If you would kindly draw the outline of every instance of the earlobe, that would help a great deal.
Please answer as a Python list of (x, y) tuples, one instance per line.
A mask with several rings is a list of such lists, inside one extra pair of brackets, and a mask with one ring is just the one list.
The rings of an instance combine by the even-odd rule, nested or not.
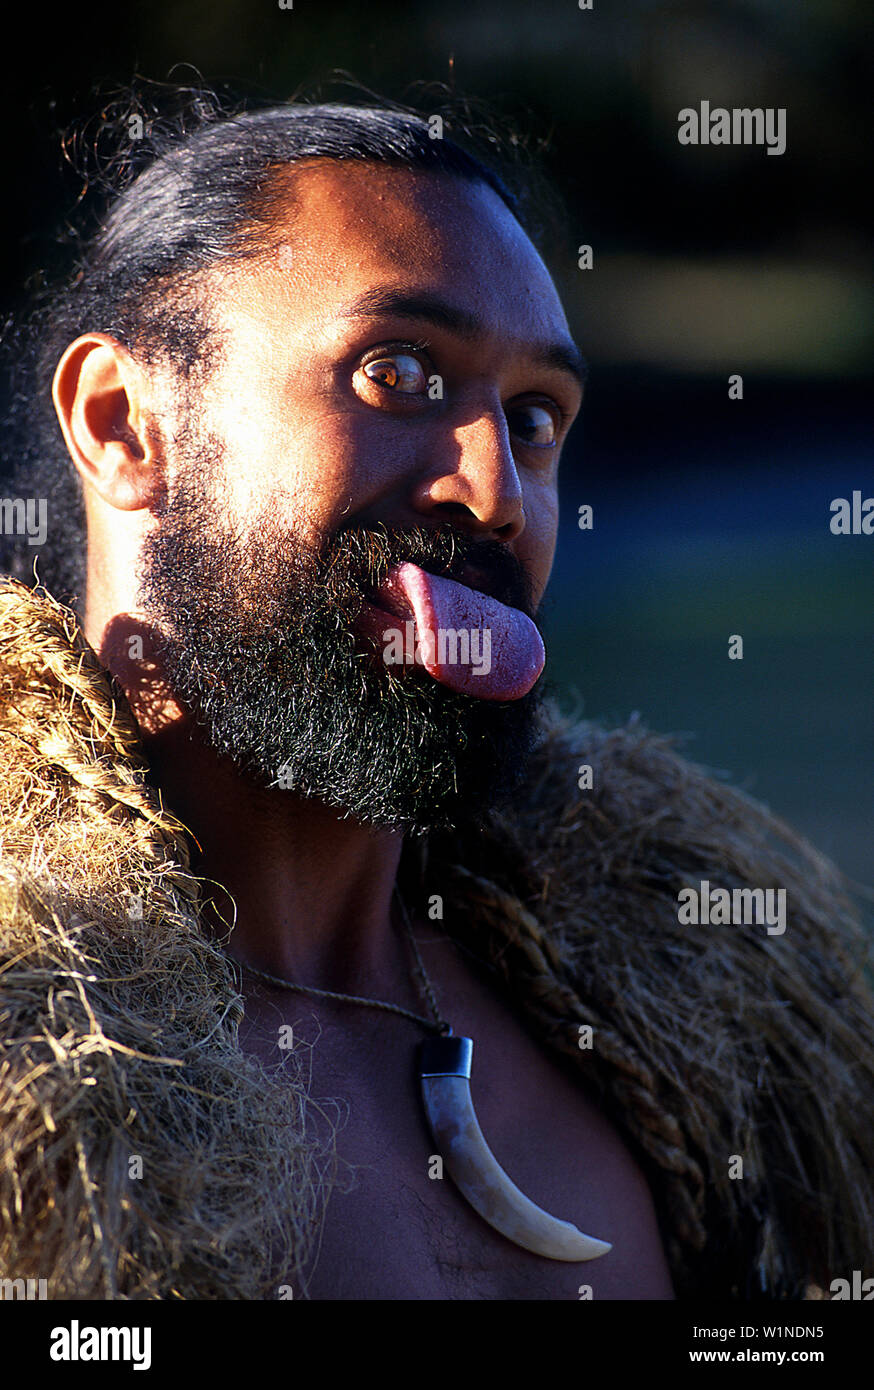
[(144, 422), (144, 400), (149, 386), (141, 367), (123, 345), (106, 334), (94, 333), (81, 336), (68, 346), (56, 368), (52, 391), (55, 407), (69, 453), (82, 477), (106, 503), (120, 510), (137, 510), (150, 506), (163, 486), (162, 471)]

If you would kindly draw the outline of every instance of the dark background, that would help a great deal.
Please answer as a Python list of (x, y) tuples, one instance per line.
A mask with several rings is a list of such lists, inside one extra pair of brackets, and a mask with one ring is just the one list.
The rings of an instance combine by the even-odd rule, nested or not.
[[(656, 0), (595, 0), (594, 11), (581, 11), (575, 0), (379, 4), (299, 0), (286, 12), (274, 0), (136, 0), (106, 11), (53, 4), (15, 9), (1, 100), (6, 203), (0, 264), (3, 309), (17, 309), (29, 275), (53, 260), (56, 226), (73, 213), (77, 186), (60, 158), (59, 131), (100, 105), (93, 92), (143, 77), (191, 81), (191, 63), (208, 82), (228, 82), (244, 94), (282, 99), (340, 68), (390, 99), (416, 100), (413, 82), (441, 81), (495, 104), (526, 134), (551, 137), (547, 163), (569, 206), (569, 236), (552, 263), (577, 336), (592, 365), (588, 405), (565, 454), (562, 529), (548, 615), (551, 675), (564, 700), (591, 717), (623, 721), (634, 709), (656, 730), (689, 732), (688, 755), (730, 775), (801, 828), (855, 877), (871, 884), (874, 650), (872, 620), (874, 537), (831, 536), (829, 504), (835, 497), (874, 496), (865, 394), (871, 359), (872, 276), (863, 210), (870, 180), (870, 21), (865, 7), (836, 0), (660, 3)], [(760, 147), (680, 147), (677, 112), (706, 98), (712, 105), (787, 107), (787, 152), (776, 158)], [(595, 531), (582, 533), (575, 522), (582, 502), (595, 506)], [(579, 243), (594, 246), (594, 270), (577, 270)], [(743, 375), (744, 400), (728, 401), (729, 374)], [(744, 661), (728, 660), (728, 637), (744, 636)]]

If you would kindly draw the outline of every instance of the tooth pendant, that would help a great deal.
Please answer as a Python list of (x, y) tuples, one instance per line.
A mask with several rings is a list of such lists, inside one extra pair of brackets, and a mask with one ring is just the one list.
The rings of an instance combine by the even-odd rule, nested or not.
[(419, 1048), (419, 1073), (423, 1100), (431, 1134), (447, 1171), (466, 1200), (488, 1224), (519, 1246), (547, 1258), (571, 1262), (592, 1260), (610, 1252), (611, 1244), (582, 1233), (570, 1223), (555, 1218), (527, 1198), (502, 1169), (486, 1143), (473, 1106), (470, 1089), (473, 1043), (470, 1038), (450, 1036), (428, 1039)]

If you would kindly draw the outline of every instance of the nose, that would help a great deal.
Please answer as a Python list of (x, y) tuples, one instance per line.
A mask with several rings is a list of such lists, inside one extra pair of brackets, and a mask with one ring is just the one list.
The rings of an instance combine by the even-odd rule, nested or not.
[(437, 447), (443, 459), (437, 470), (430, 470), (416, 487), (415, 505), (419, 511), (470, 529), (479, 537), (507, 542), (515, 540), (525, 528), (522, 487), (512, 449), (506, 418), (500, 405), (492, 409), (476, 411), (476, 416), (452, 427), (452, 442), (445, 440)]

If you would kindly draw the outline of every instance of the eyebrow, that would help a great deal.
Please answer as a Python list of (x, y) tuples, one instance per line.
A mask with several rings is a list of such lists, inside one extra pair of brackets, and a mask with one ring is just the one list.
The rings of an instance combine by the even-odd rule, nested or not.
[[(439, 295), (428, 292), (408, 292), (386, 288), (375, 288), (365, 292), (341, 310), (340, 317), (394, 317), (428, 323), (447, 330), (462, 338), (471, 339), (484, 334), (485, 328), (480, 318)], [(552, 343), (531, 345), (532, 359), (539, 364), (563, 371), (571, 376), (581, 387), (585, 385), (588, 369), (586, 360), (571, 338)]]

